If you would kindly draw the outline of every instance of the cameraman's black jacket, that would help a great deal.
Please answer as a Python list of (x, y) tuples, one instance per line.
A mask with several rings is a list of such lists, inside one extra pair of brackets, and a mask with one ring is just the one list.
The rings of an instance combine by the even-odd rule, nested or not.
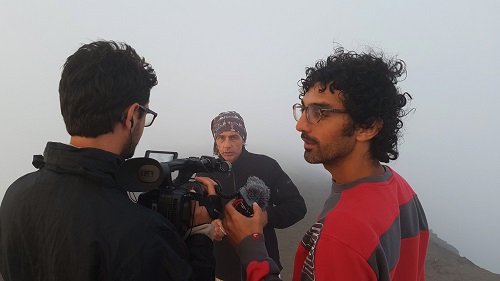
[[(222, 191), (228, 195), (238, 190), (245, 185), (249, 176), (255, 176), (261, 179), (271, 191), (271, 195), (267, 210), (268, 216), (268, 223), (264, 229), (265, 243), (269, 255), (281, 268), (277, 237), (276, 238), (275, 228), (282, 229), (291, 226), (303, 218), (306, 213), (306, 206), (303, 198), (294, 184), (286, 173), (281, 168), (277, 161), (265, 155), (250, 153), (243, 147), (241, 154), (232, 166), (231, 173), (214, 173), (215, 179), (219, 181), (222, 187)], [(241, 264), (236, 253), (225, 238), (221, 241), (214, 241), (214, 251), (217, 263), (216, 276), (224, 280), (235, 280), (240, 279), (235, 277), (241, 270)], [(223, 202), (224, 206), (229, 200), (224, 200)], [(222, 264), (231, 266), (219, 266)]]
[(119, 165), (124, 161), (122, 157), (99, 149), (81, 149), (58, 143), (48, 142), (43, 157), (33, 161), (39, 170), (21, 177), (9, 187), (4, 197), (0, 210), (0, 270), (4, 280), (28, 281), (35, 280), (214, 280), (214, 266), (212, 241), (205, 235), (193, 235), (184, 242), (170, 222), (158, 213), (132, 202), (125, 191), (115, 185), (115, 173)]

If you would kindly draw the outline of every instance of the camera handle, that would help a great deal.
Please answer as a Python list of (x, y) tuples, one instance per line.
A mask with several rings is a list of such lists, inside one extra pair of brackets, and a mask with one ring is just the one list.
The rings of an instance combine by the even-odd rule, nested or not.
[(216, 192), (219, 197), (226, 199), (232, 199), (238, 196), (239, 192), (239, 191), (234, 192), (228, 195), (223, 192), (219, 182), (217, 180), (217, 185), (215, 187)]

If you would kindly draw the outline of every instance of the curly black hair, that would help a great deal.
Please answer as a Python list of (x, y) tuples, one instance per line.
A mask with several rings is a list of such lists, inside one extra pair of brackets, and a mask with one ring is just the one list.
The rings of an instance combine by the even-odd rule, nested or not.
[(115, 124), (122, 121), (124, 112), (131, 104), (138, 103), (145, 106), (149, 101), (151, 89), (157, 84), (157, 77), (153, 68), (143, 57), (139, 56), (131, 46), (122, 42), (100, 40), (83, 45), (73, 54), (67, 58), (61, 76), (59, 87), (61, 112), (65, 122), (68, 133), (73, 136), (96, 137), (113, 131)]
[(346, 131), (352, 133), (359, 128), (372, 128), (377, 120), (382, 120), (382, 126), (377, 134), (371, 141), (370, 151), (372, 158), (385, 163), (398, 158), (398, 139), (401, 135), (403, 124), (401, 118), (409, 113), (404, 108), (412, 98), (407, 92), (401, 92), (397, 85), (400, 77), (406, 78), (406, 65), (404, 61), (397, 59), (386, 59), (383, 53), (376, 53), (372, 50), (365, 53), (358, 53), (351, 51), (345, 51), (343, 47), (339, 47), (325, 60), (320, 60), (312, 67), (305, 68), (306, 77), (299, 81), (300, 100), (309, 90), (318, 84), (321, 92), (325, 91), (327, 86), (332, 93), (336, 90), (341, 92), (340, 98), (351, 119)]

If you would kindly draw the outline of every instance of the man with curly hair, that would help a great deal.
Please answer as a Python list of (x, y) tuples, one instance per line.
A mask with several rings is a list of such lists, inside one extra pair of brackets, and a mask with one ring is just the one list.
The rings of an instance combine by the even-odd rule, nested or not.
[[(308, 163), (321, 163), (332, 176), (331, 194), (327, 199), (317, 220), (303, 237), (295, 256), (293, 280), (425, 280), (424, 265), (428, 245), (429, 231), (425, 215), (418, 198), (408, 183), (390, 167), (382, 164), (398, 158), (398, 141), (403, 124), (402, 119), (408, 112), (405, 107), (411, 96), (397, 87), (398, 79), (406, 73), (405, 63), (401, 60), (384, 58), (383, 54), (346, 52), (343, 48), (337, 48), (335, 53), (306, 70), (306, 78), (301, 80), (300, 102), (293, 106), (296, 128), (304, 142), (304, 157)], [(224, 225), (229, 239), (246, 265), (248, 280), (279, 280), (275, 264), (266, 253), (260, 220), (261, 210), (254, 206), (254, 217), (247, 218), (238, 213), (231, 205), (226, 205)]]

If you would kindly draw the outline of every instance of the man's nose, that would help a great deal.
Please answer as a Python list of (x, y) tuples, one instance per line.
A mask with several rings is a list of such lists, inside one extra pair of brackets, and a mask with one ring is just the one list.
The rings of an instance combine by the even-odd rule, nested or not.
[(232, 146), (232, 143), (228, 140), (224, 140), (223, 145), (223, 147), (228, 148)]
[(302, 114), (297, 122), (296, 126), (296, 130), (300, 132), (309, 131), (310, 131), (310, 125), (312, 125), (308, 122), (305, 111), (304, 114)]

